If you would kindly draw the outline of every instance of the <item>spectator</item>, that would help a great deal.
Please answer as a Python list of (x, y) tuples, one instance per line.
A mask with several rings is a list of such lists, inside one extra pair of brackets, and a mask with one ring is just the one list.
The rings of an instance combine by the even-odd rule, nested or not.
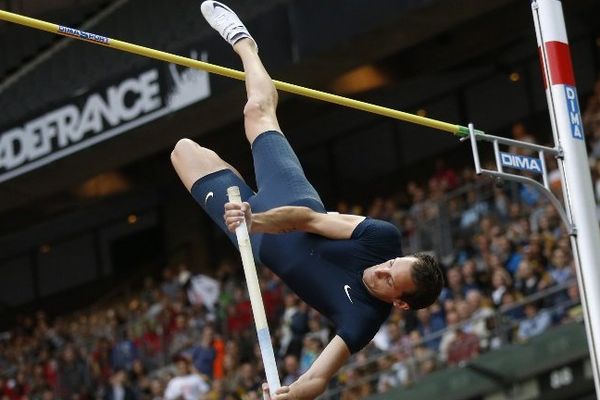
[(381, 218), (383, 213), (384, 207), (384, 202), (383, 198), (379, 197), (376, 197), (371, 203), (371, 204), (367, 212), (367, 216), (371, 218)]
[(500, 305), (502, 302), (502, 298), (505, 293), (510, 289), (512, 281), (509, 274), (503, 269), (499, 268), (494, 270), (492, 277), (492, 284), (493, 290), (491, 294), (493, 301), (495, 305)]
[(568, 306), (563, 315), (562, 323), (569, 322), (581, 322), (583, 319), (583, 310), (580, 298), (579, 288), (576, 284), (572, 284), (568, 289), (569, 302)]
[(501, 261), (511, 276), (515, 274), (519, 263), (522, 258), (522, 255), (516, 251), (515, 246), (504, 234), (495, 238), (492, 245), (492, 251), (499, 256)]
[(476, 264), (473, 259), (468, 259), (464, 261), (462, 268), (462, 276), (464, 284), (464, 290), (467, 292), (471, 290), (479, 290), (482, 286), (482, 282), (480, 282)]
[(29, 397), (35, 397), (40, 395), (44, 391), (47, 386), (47, 383), (44, 376), (44, 369), (42, 364), (38, 363), (33, 366), (33, 373), (29, 381), (30, 383), (27, 382), (27, 378), (23, 376), (24, 383), (30, 387), (29, 392), (30, 393)]
[(439, 351), (439, 357), (441, 361), (446, 362), (448, 358), (448, 351), (450, 344), (454, 341), (456, 337), (456, 333), (460, 320), (457, 311), (451, 311), (447, 313), (447, 322), (448, 328), (441, 337)]
[(158, 367), (162, 360), (163, 352), (163, 341), (159, 332), (159, 328), (155, 326), (147, 321), (145, 321), (144, 328), (144, 332), (138, 340), (138, 345), (136, 346), (140, 349), (146, 369), (154, 369)]
[(582, 117), (586, 134), (592, 140), (588, 141), (591, 145), (590, 154), (593, 159), (600, 159), (600, 78), (595, 82), (593, 94), (589, 98)]
[(412, 343), (413, 369), (417, 371), (418, 376), (426, 375), (434, 370), (436, 366), (436, 353), (423, 343), (423, 339), (417, 330), (410, 332), (410, 338)]
[(385, 355), (382, 357), (378, 358), (377, 362), (378, 370), (381, 371), (377, 380), (377, 393), (384, 393), (388, 391), (392, 388), (397, 386), (403, 382), (394, 367), (394, 357), (391, 355)]
[(536, 189), (529, 185), (523, 184), (519, 184), (519, 194), (521, 202), (530, 207), (536, 206), (542, 199), (540, 192)]
[[(471, 258), (473, 250), (468, 242), (467, 238), (461, 235), (454, 239), (454, 245), (453, 250), (454, 254), (453, 263), (456, 264), (461, 265)], [(455, 227), (459, 224), (451, 221), (451, 227)]]
[(121, 337), (114, 345), (111, 352), (111, 364), (112, 370), (124, 369), (128, 371), (131, 369), (134, 360), (138, 359), (139, 355), (138, 350), (134, 342), (130, 339), (128, 330), (122, 330)]
[(284, 373), (281, 375), (283, 376), (282, 383), (283, 386), (288, 386), (297, 380), (301, 376), (299, 362), (297, 356), (292, 354), (288, 354), (284, 359)]
[(11, 397), (15, 399), (20, 399), (27, 398), (31, 395), (32, 388), (27, 381), (27, 380), (23, 371), (19, 371), (16, 375), (15, 379), (11, 379), (9, 382), (11, 387)]
[(466, 291), (465, 287), (463, 285), (463, 280), (462, 271), (459, 266), (454, 266), (447, 271), (447, 287), (443, 288), (439, 298), (440, 298), (440, 301), (444, 302), (449, 299), (459, 300), (464, 298)]
[(111, 344), (109, 340), (105, 337), (101, 337), (98, 341), (96, 347), (91, 354), (91, 358), (92, 370), (96, 372), (95, 375), (99, 377), (102, 381), (106, 381), (110, 378), (112, 374), (111, 361)]
[(515, 289), (525, 296), (531, 295), (537, 292), (539, 289), (538, 285), (539, 285), (541, 278), (539, 275), (539, 273), (532, 268), (528, 260), (524, 260), (520, 262), (516, 275), (515, 284)]
[(149, 392), (147, 398), (150, 400), (163, 400), (164, 387), (160, 379), (152, 379), (149, 386)]
[(448, 346), (448, 351), (447, 360), (449, 365), (461, 365), (479, 354), (479, 338), (473, 334), (465, 332), (461, 329), (457, 329), (455, 335), (454, 340), (452, 340)]
[(553, 281), (557, 284), (563, 284), (565, 283), (574, 277), (572, 269), (569, 264), (569, 258), (563, 249), (558, 248), (553, 251), (552, 255), (551, 262), (548, 269)]
[(320, 341), (318, 337), (314, 335), (307, 335), (304, 340), (304, 345), (301, 352), (300, 361), (300, 372), (301, 374), (305, 373), (316, 359), (322, 350), (323, 345)]
[(308, 329), (309, 333), (319, 338), (322, 343), (328, 343), (330, 339), (330, 330), (323, 322), (322, 317), (318, 314), (309, 316), (308, 325)]
[(62, 356), (58, 369), (58, 386), (57, 390), (59, 397), (64, 398), (82, 397), (88, 396), (91, 383), (89, 373), (84, 362), (79, 358), (73, 345), (68, 343), (63, 349)]
[(252, 363), (248, 362), (244, 362), (240, 367), (238, 371), (237, 375), (234, 379), (235, 383), (235, 390), (237, 394), (243, 397), (251, 392), (255, 392), (260, 389), (261, 385), (261, 380), (258, 375)]
[(455, 309), (458, 314), (459, 320), (462, 324), (463, 323), (469, 322), (472, 316), (472, 312), (471, 308), (469, 304), (466, 300), (460, 300), (455, 303)]
[(164, 400), (173, 400), (181, 398), (185, 400), (200, 400), (204, 394), (208, 393), (210, 387), (206, 381), (195, 369), (190, 360), (184, 357), (179, 357), (176, 362), (178, 374), (170, 380), (165, 390), (164, 395)]
[[(531, 234), (530, 224), (528, 218), (522, 217), (518, 219), (510, 222), (507, 226), (506, 233), (506, 237), (510, 242), (514, 251), (515, 247), (519, 249), (520, 247), (528, 242)], [(516, 260), (509, 260), (507, 263), (507, 267), (510, 271), (516, 269), (514, 263), (519, 261), (523, 254), (518, 253), (514, 255), (520, 257)]]
[(239, 334), (251, 327), (252, 319), (252, 314), (250, 301), (242, 288), (237, 285), (234, 290), (234, 301), (228, 308), (228, 329), (231, 334)]
[(178, 296), (180, 290), (180, 286), (178, 281), (178, 277), (176, 276), (171, 268), (165, 268), (163, 271), (163, 282), (161, 285), (161, 290), (163, 294), (172, 300), (176, 300)]
[(417, 226), (415, 218), (409, 215), (407, 215), (402, 219), (401, 234), (402, 249), (407, 253), (415, 252), (421, 249), (421, 243)]
[(192, 352), (192, 359), (195, 369), (200, 373), (211, 379), (213, 378), (213, 367), (216, 357), (216, 350), (213, 345), (214, 339), (214, 328), (211, 326), (205, 326), (202, 332), (202, 336), (199, 345), (194, 348)]
[(471, 323), (465, 326), (465, 331), (476, 334), (480, 340), (480, 349), (487, 349), (489, 344), (488, 340), (491, 333), (488, 329), (487, 322), (488, 319), (494, 316), (494, 311), (489, 305), (485, 303), (481, 292), (477, 290), (471, 290), (467, 293), (466, 300), (471, 316)]
[(457, 175), (454, 170), (446, 166), (446, 163), (444, 159), (440, 158), (435, 161), (435, 172), (432, 178), (438, 181), (444, 191), (451, 191), (457, 188), (459, 183)]
[(505, 191), (497, 187), (494, 189), (494, 200), (493, 207), (495, 212), (500, 218), (505, 219), (509, 216), (510, 201)]
[(149, 390), (150, 381), (147, 376), (147, 372), (142, 361), (138, 359), (133, 362), (132, 368), (129, 373), (129, 377), (128, 381), (132, 388), (135, 398), (141, 398), (143, 394)]
[(387, 323), (383, 324), (378, 332), (374, 337), (373, 342), (376, 348), (380, 350), (385, 352), (394, 351), (393, 349), (400, 343), (401, 339), (401, 329), (398, 323), (399, 322), (389, 321)]
[(479, 220), (482, 217), (488, 213), (489, 209), (488, 205), (484, 202), (479, 199), (476, 190), (470, 190), (467, 194), (466, 201), (467, 205), (467, 209), (463, 213), (460, 224), (460, 226), (463, 230), (467, 230), (473, 227)]
[(524, 316), (523, 309), (517, 302), (517, 297), (513, 291), (507, 291), (503, 293), (501, 300), (501, 312), (507, 317), (515, 321), (521, 320)]
[(418, 321), (417, 328), (421, 337), (429, 340), (425, 341), (425, 345), (434, 351), (437, 351), (441, 338), (440, 336), (433, 338), (428, 338), (433, 334), (445, 328), (445, 321), (439, 316), (433, 316), (428, 308), (417, 310), (417, 317)]
[(550, 210), (546, 210), (540, 217), (538, 223), (538, 230), (543, 239), (546, 244), (546, 247), (552, 246), (561, 235), (561, 226), (557, 223), (556, 218)]
[[(529, 131), (527, 127), (523, 122), (520, 121), (513, 124), (511, 130), (512, 139), (528, 143), (534, 143), (535, 141), (534, 137)], [(510, 152), (526, 155), (530, 153), (526, 149), (511, 147)], [(524, 150), (527, 153), (523, 153)]]
[(117, 369), (113, 374), (110, 379), (110, 385), (106, 389), (102, 397), (103, 400), (137, 400), (137, 398), (133, 391), (127, 383), (127, 376), (125, 370), (121, 369)]
[(190, 304), (197, 306), (204, 306), (212, 313), (214, 311), (220, 295), (218, 281), (206, 275), (200, 274), (193, 276), (187, 269), (181, 271), (179, 275), (179, 282), (186, 291), (187, 297)]
[(542, 246), (544, 245), (542, 242), (542, 237), (538, 234), (531, 234), (529, 240), (529, 244), (523, 247), (523, 260), (526, 260), (534, 272), (541, 276), (544, 269), (547, 263), (544, 255), (543, 254)]
[(266, 268), (262, 268), (262, 276), (260, 280), (261, 289), (266, 315), (269, 321), (276, 322), (282, 310), (282, 306), (283, 294), (281, 281), (279, 279), (273, 272)]
[[(288, 348), (288, 353), (299, 354), (301, 350), (303, 338), (308, 331), (308, 305), (300, 300), (296, 312), (291, 319), (290, 327), (292, 334), (292, 340)], [(319, 338), (320, 334), (315, 334), (314, 337)]]
[(533, 302), (526, 304), (524, 308), (526, 319), (520, 321), (518, 331), (518, 340), (524, 341), (532, 337), (540, 334), (550, 327), (552, 323), (552, 319), (550, 313), (544, 309), (540, 310), (537, 304)]
[(284, 356), (288, 354), (290, 346), (294, 338), (294, 334), (292, 328), (292, 323), (294, 315), (299, 312), (298, 305), (298, 299), (296, 295), (290, 292), (284, 296), (284, 302), (285, 306), (280, 324), (281, 337), (280, 344), (279, 355)]

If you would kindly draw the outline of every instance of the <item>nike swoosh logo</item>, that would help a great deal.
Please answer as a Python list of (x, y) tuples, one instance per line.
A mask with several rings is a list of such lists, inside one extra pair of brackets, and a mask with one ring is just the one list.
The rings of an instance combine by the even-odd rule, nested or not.
[(349, 285), (344, 285), (344, 290), (346, 294), (346, 295), (352, 304), (353, 304), (353, 302), (351, 298), (349, 293), (349, 289), (351, 289)]
[(212, 191), (208, 193), (205, 198), (205, 205), (207, 204), (208, 200), (214, 196), (214, 194)]

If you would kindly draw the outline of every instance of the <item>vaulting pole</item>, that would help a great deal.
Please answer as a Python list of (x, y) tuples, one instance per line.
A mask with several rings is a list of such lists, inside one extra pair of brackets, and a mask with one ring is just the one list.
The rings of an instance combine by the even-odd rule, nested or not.
[[(274, 395), (281, 385), (279, 379), (278, 372), (265, 311), (251, 245), (248, 229), (245, 220), (235, 230), (236, 236), (241, 257), (255, 323), (258, 340), (270, 393)], [(231, 203), (242, 203), (239, 187), (233, 186), (227, 189), (228, 198)]]
[[(17, 24), (48, 32), (131, 53), (187, 67), (206, 71), (215, 74), (239, 80), (245, 80), (245, 74), (240, 71), (196, 60), (122, 41), (87, 32), (0, 10), (0, 19)], [(400, 111), (393, 109), (332, 94), (280, 81), (273, 80), (276, 88), (286, 92), (376, 114), (448, 132), (460, 137), (469, 136), (469, 131), (467, 127), (453, 124)]]

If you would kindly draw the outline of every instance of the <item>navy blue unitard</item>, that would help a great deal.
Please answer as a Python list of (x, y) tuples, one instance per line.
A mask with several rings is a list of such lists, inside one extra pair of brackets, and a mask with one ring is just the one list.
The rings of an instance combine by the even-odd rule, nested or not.
[[(336, 332), (344, 341), (352, 353), (357, 352), (370, 342), (390, 313), (391, 305), (372, 296), (362, 282), (362, 274), (365, 269), (400, 256), (400, 234), (396, 227), (387, 222), (366, 218), (354, 230), (349, 240), (335, 240), (303, 232), (296, 232), (281, 234), (251, 234), (252, 246), (256, 260), (267, 266), (283, 280), (301, 299), (331, 320), (336, 325)], [(296, 156), (284, 136), (280, 132), (270, 131), (258, 136), (253, 143), (252, 150), (258, 189), (256, 193), (239, 177), (228, 169), (215, 172), (199, 179), (191, 189), (192, 195), (212, 219), (229, 237), (237, 247), (236, 235), (228, 231), (223, 219), (224, 205), (227, 201), (227, 187), (239, 186), (242, 200), (250, 203), (253, 212), (262, 212), (280, 206), (306, 206), (317, 212), (326, 213), (325, 209), (316, 191), (307, 180)]]

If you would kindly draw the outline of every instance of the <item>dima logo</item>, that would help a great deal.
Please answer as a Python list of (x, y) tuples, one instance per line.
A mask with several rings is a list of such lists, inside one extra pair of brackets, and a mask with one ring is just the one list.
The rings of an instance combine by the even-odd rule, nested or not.
[(575, 87), (565, 85), (565, 91), (567, 106), (567, 110), (572, 136), (574, 139), (584, 140), (582, 124), (577, 96), (577, 93)]
[(542, 172), (541, 161), (539, 158), (535, 158), (524, 156), (517, 155), (509, 153), (500, 152), (502, 166), (533, 172), (541, 174)]

